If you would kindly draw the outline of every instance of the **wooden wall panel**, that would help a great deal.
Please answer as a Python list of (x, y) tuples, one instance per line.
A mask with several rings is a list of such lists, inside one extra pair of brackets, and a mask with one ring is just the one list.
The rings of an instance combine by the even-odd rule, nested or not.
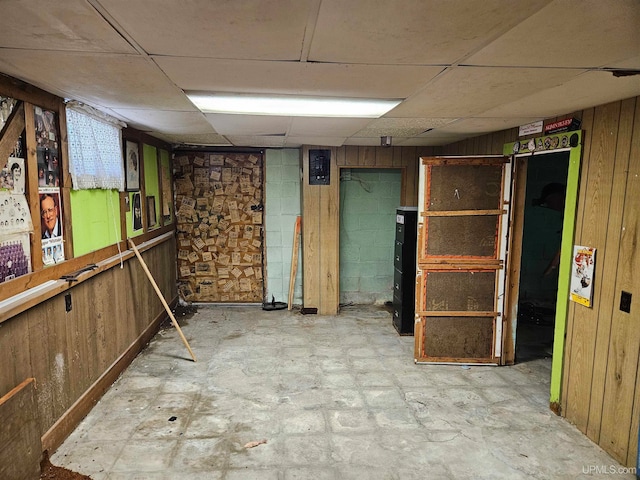
[(36, 480), (40, 478), (40, 461), (42, 457), (42, 447), (36, 405), (36, 385), (33, 377), (25, 380), (4, 396), (0, 397), (0, 416), (3, 420), (2, 429), (0, 429), (0, 478), (8, 480), (14, 479), (29, 480)]
[[(616, 278), (618, 272), (622, 218), (625, 205), (626, 187), (629, 168), (629, 158), (636, 103), (635, 99), (630, 99), (621, 103), (616, 149), (611, 152), (611, 156), (615, 155), (610, 204), (605, 247), (597, 259), (602, 271), (602, 279)], [(601, 286), (600, 293), (600, 310), (596, 312), (598, 319), (596, 334), (596, 342), (594, 355), (593, 376), (587, 428), (587, 435), (591, 438), (599, 440), (605, 382), (608, 362), (596, 361), (600, 358), (606, 358), (608, 354), (612, 323), (612, 307), (617, 305), (616, 296), (619, 300), (616, 282), (604, 281)]]
[[(141, 335), (149, 335), (148, 329), (164, 315), (164, 309), (137, 259), (131, 256), (120, 269), (118, 265), (78, 283), (67, 291), (42, 302), (0, 324), (0, 362), (9, 368), (0, 368), (0, 397), (26, 378), (33, 377), (37, 383), (35, 406), (39, 428), (38, 435), (48, 438), (47, 448), (56, 448), (77, 423), (87, 412), (69, 414), (77, 405), (78, 400), (84, 398), (91, 387), (133, 346), (139, 350), (145, 343), (139, 341)], [(175, 241), (171, 238), (142, 253), (167, 301), (171, 302), (176, 298)], [(65, 294), (71, 294), (72, 309), (69, 313), (65, 311)], [(90, 408), (98, 398), (84, 402), (82, 408)], [(6, 418), (0, 417), (0, 424), (6, 422)], [(71, 416), (76, 423), (66, 418)]]
[[(321, 264), (320, 268), (319, 287), (320, 295), (319, 314), (328, 315), (337, 314), (339, 307), (339, 206), (340, 202), (338, 170), (333, 163), (332, 170), (337, 174), (332, 176), (331, 185), (324, 187), (320, 187), (320, 229), (323, 235), (323, 242), (326, 242), (320, 254)], [(334, 149), (331, 158), (335, 158)]]
[[(598, 324), (606, 324), (599, 333), (596, 348), (596, 359), (607, 358), (606, 362), (598, 362), (598, 367), (606, 364), (606, 371), (602, 368), (595, 368), (592, 395), (604, 395), (601, 401), (592, 401), (590, 420), (597, 424), (597, 428), (589, 428), (589, 437), (599, 440), (600, 445), (622, 463), (629, 462), (628, 454), (631, 444), (637, 448), (637, 422), (632, 422), (632, 414), (640, 392), (636, 383), (637, 379), (640, 348), (640, 329), (638, 323), (639, 314), (637, 302), (632, 305), (631, 313), (622, 312), (619, 308), (621, 290), (638, 294), (637, 289), (640, 284), (640, 247), (637, 241), (640, 234), (640, 207), (637, 196), (640, 191), (640, 122), (632, 122), (634, 111), (636, 119), (640, 119), (640, 107), (636, 108), (635, 102), (624, 102), (622, 108), (624, 127), (619, 130), (619, 137), (625, 136), (625, 142), (620, 146), (616, 160), (617, 181), (614, 185), (615, 207), (624, 213), (618, 214), (613, 207), (610, 214), (622, 217), (610, 231), (615, 238), (615, 244), (611, 245), (611, 251), (618, 253), (617, 262), (612, 259), (610, 263), (617, 263), (616, 279), (611, 288), (608, 310), (601, 313)], [(615, 193), (616, 187), (628, 194), (635, 191), (635, 201), (625, 201)], [(632, 138), (631, 151), (626, 141)], [(601, 370), (603, 378), (595, 376)]]
[[(322, 242), (320, 227), (320, 190), (321, 186), (309, 186), (309, 147), (303, 147), (302, 154), (303, 183), (302, 187), (303, 207), (302, 230), (302, 247), (303, 285), (303, 307), (308, 308), (320, 308), (320, 281), (319, 277), (320, 267), (320, 257)], [(335, 177), (336, 172), (331, 172), (331, 177)], [(347, 150), (348, 155), (351, 150)]]
[(606, 221), (608, 217), (611, 204), (612, 183), (620, 108), (620, 102), (598, 108), (596, 112), (589, 165), (589, 173), (586, 184), (581, 185), (581, 189), (585, 189), (587, 208), (584, 209), (583, 224), (590, 227), (582, 229), (579, 244), (597, 248), (597, 265), (593, 281), (593, 308), (574, 306), (575, 315), (580, 317), (579, 323), (574, 318), (574, 325), (581, 326), (572, 330), (572, 347), (571, 376), (566, 390), (567, 402), (566, 416), (583, 432), (587, 431), (595, 356), (595, 350), (599, 310), (604, 307), (602, 300), (603, 275), (606, 258), (615, 253), (606, 251), (607, 230), (609, 226)]

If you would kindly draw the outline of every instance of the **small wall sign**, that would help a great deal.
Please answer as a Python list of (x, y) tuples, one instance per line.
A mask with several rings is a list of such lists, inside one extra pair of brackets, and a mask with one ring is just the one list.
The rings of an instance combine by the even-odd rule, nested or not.
[(575, 302), (588, 307), (592, 307), (593, 284), (595, 264), (595, 256), (596, 250), (594, 247), (580, 246), (575, 245), (574, 248), (571, 274), (570, 295), (571, 300)]

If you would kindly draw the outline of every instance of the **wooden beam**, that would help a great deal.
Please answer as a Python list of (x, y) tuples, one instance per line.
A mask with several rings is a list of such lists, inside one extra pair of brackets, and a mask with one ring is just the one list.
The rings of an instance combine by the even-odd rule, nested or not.
[(196, 362), (196, 358), (192, 351), (190, 346), (181, 329), (164, 297), (147, 266), (144, 260), (140, 254), (135, 244), (131, 238), (128, 238), (129, 244), (133, 250), (157, 295), (166, 311), (184, 344), (189, 352), (194, 362)]

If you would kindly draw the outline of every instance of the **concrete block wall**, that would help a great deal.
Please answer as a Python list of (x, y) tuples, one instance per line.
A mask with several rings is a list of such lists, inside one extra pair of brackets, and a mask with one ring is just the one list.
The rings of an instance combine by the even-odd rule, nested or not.
[[(298, 149), (268, 149), (265, 153), (265, 212), (266, 258), (266, 300), (270, 301), (273, 295), (276, 301), (287, 302), (288, 298), (294, 229), (296, 217), (301, 214), (301, 198), (300, 153)], [(302, 266), (301, 250), (298, 251), (298, 266), (294, 294), (294, 304), (302, 304)]]
[(401, 171), (397, 169), (342, 169), (340, 189), (340, 304), (381, 304), (387, 301), (392, 301), (393, 291), (393, 252), (394, 254), (396, 208), (400, 205), (401, 191)]

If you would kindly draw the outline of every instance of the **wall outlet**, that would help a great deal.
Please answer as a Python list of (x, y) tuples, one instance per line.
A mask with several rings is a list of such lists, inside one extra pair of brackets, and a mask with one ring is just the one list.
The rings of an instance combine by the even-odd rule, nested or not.
[(620, 310), (626, 312), (626, 313), (630, 313), (632, 294), (628, 292), (624, 291), (621, 292), (620, 306)]

